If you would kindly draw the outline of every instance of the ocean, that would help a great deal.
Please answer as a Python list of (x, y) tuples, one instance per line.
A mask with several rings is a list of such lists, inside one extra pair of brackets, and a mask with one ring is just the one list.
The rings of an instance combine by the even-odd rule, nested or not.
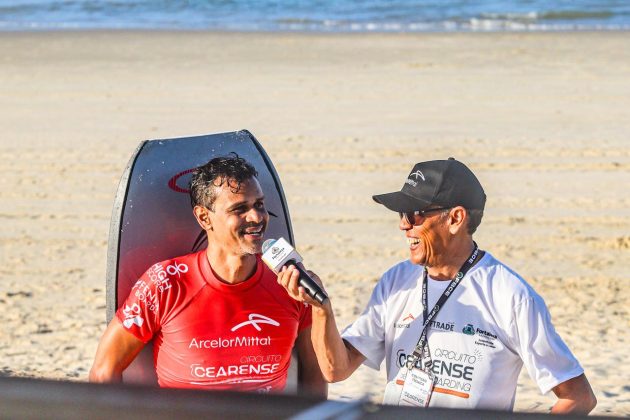
[(552, 31), (609, 30), (630, 30), (630, 0), (519, 0), (501, 1), (483, 0), (477, 1), (455, 0), (202, 0), (34, 0), (10, 1), (0, 0), (0, 31), (66, 30), (85, 29), (135, 29), (308, 32), (425, 32), (458, 31)]

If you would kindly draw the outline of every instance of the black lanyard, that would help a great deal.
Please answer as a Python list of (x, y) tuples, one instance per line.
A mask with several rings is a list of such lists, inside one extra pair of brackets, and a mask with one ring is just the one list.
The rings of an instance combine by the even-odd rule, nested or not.
[(469, 270), (476, 262), (479, 252), (477, 244), (473, 241), (474, 247), (471, 254), (461, 267), (455, 277), (443, 293), (429, 314), (428, 311), (428, 295), (427, 291), (428, 285), (428, 279), (427, 268), (425, 267), (423, 273), (422, 295), (423, 313), (423, 330), (416, 346), (413, 352), (408, 358), (406, 367), (410, 368), (416, 364), (418, 360), (422, 359), (424, 364), (424, 369), (430, 369), (432, 363), (427, 342), (428, 328), (429, 324), (435, 317)]

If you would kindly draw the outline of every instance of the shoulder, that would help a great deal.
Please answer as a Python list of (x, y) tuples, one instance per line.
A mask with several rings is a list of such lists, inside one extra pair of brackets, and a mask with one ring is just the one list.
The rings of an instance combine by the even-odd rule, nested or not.
[(398, 263), (388, 269), (382, 276), (381, 281), (392, 282), (405, 282), (410, 281), (411, 278), (414, 282), (417, 278), (415, 276), (421, 275), (424, 269), (424, 267), (420, 265), (414, 264), (409, 260), (405, 260)]
[(487, 251), (479, 264), (471, 274), (471, 278), (482, 290), (486, 290), (494, 296), (498, 301), (508, 302), (512, 305), (517, 305), (529, 299), (540, 299), (540, 297), (533, 288), (524, 278), (511, 268), (497, 259)]
[(377, 285), (375, 290), (387, 296), (397, 291), (412, 288), (418, 285), (418, 281), (424, 270), (424, 266), (419, 265), (412, 263), (409, 259), (396, 264), (387, 270), (382, 276)]
[(200, 256), (203, 251), (176, 257), (158, 262), (149, 267), (143, 276), (146, 284), (149, 288), (159, 295), (176, 295), (183, 296), (189, 294), (194, 293), (204, 286), (204, 282), (199, 261)]

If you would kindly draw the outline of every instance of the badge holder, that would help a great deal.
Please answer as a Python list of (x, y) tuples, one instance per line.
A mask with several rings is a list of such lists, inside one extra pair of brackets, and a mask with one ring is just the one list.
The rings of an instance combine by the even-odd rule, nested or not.
[(399, 405), (402, 406), (427, 407), (429, 404), (435, 382), (435, 378), (432, 373), (416, 367), (412, 367), (406, 371), (400, 396)]

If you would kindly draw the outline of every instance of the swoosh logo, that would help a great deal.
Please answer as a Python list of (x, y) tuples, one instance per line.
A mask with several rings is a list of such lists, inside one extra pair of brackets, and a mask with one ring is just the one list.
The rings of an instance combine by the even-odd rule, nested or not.
[(267, 324), (275, 326), (280, 326), (279, 322), (272, 319), (263, 315), (253, 313), (248, 316), (249, 320), (241, 323), (233, 327), (231, 330), (233, 332), (239, 329), (248, 325), (252, 325), (258, 332), (262, 330), (259, 324)]

